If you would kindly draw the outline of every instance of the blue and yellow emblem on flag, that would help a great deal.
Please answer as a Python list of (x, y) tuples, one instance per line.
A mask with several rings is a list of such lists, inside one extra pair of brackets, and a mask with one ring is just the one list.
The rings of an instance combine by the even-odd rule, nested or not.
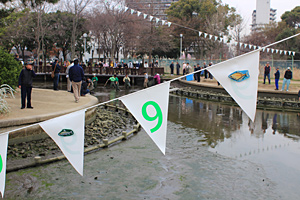
[(236, 71), (230, 74), (228, 77), (233, 80), (239, 82), (243, 81), (249, 78), (250, 77), (249, 72), (248, 70), (243, 70), (241, 71)]

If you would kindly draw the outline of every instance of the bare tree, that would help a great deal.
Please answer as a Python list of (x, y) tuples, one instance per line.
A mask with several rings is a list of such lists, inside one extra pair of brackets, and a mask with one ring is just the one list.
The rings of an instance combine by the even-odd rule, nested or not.
[(71, 56), (72, 60), (75, 56), (76, 40), (77, 36), (77, 31), (79, 20), (83, 15), (84, 10), (86, 9), (88, 5), (93, 1), (91, 0), (65, 0), (65, 5), (68, 11), (74, 14), (73, 21), (73, 26), (71, 38)]

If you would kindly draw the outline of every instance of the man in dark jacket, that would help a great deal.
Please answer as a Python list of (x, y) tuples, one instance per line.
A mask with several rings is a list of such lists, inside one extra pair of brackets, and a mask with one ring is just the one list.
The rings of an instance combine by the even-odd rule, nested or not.
[(54, 63), (52, 65), (52, 71), (54, 71), (53, 85), (53, 89), (56, 90), (58, 90), (59, 74), (61, 68), (59, 64), (58, 65), (58, 60), (56, 59)]
[(84, 77), (84, 72), (82, 67), (80, 66), (79, 65), (78, 59), (74, 59), (74, 66), (69, 69), (69, 76), (71, 83), (72, 81), (72, 86), (75, 99), (75, 102), (78, 103), (81, 93), (80, 93), (82, 81)]
[(19, 76), (19, 84), (18, 82), (19, 87), (21, 90), (21, 109), (23, 109), (25, 108), (25, 104), (26, 98), (27, 96), (27, 108), (32, 109), (33, 109), (32, 105), (31, 104), (32, 83), (32, 79), (36, 76), (35, 72), (32, 69), (32, 64), (34, 63), (28, 63), (25, 67), (25, 69), (22, 69), (22, 70)]
[(265, 84), (265, 80), (267, 76), (268, 77), (269, 85), (270, 83), (270, 75), (271, 67), (269, 66), (269, 62), (267, 62), (266, 66), (264, 68), (264, 83), (262, 84)]
[(172, 77), (174, 74), (174, 65), (173, 60), (170, 65), (171, 73)]
[(278, 84), (280, 76), (280, 72), (278, 67), (276, 70), (276, 73), (274, 74), (275, 76), (275, 86), (276, 86), (275, 90), (278, 90)]
[(180, 64), (177, 62), (176, 66), (177, 74), (178, 76), (180, 73)]
[(285, 84), (287, 84), (286, 92), (287, 90), (288, 92), (290, 82), (292, 78), (292, 70), (291, 72), (290, 68), (289, 66), (285, 72), (284, 77), (284, 78), (281, 91), (284, 91), (285, 87)]

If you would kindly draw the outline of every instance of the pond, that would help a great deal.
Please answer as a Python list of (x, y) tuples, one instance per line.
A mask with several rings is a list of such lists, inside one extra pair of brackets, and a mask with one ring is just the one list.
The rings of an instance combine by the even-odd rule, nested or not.
[[(300, 155), (299, 134), (300, 118), (294, 113), (271, 112), (257, 110), (256, 119), (253, 124), (240, 108), (236, 107), (170, 95), (166, 156), (163, 155), (143, 130), (128, 140), (85, 156), (84, 169), (84, 177), (79, 176), (67, 161), (58, 162), (44, 166), (7, 174), (6, 198), (11, 199), (148, 199), (271, 199), (298, 199), (300, 192), (297, 188), (300, 184)], [(104, 96), (103, 101), (110, 97), (110, 92), (100, 96)]]

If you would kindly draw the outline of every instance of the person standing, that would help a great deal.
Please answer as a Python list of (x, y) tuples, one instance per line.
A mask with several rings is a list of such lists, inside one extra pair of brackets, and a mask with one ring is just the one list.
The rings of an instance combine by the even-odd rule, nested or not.
[(187, 74), (186, 73), (186, 65), (183, 61), (183, 75)]
[(270, 80), (270, 75), (271, 67), (269, 66), (269, 62), (267, 62), (266, 66), (264, 68), (264, 83), (262, 84), (265, 84), (265, 80), (267, 76), (268, 77), (269, 83), (270, 84), (271, 83)]
[(115, 73), (114, 77), (115, 81), (114, 79), (115, 82), (116, 90), (120, 90), (119, 87), (119, 81)]
[(75, 99), (75, 102), (78, 103), (81, 93), (80, 93), (82, 81), (84, 78), (84, 72), (82, 67), (80, 66), (79, 65), (78, 59), (75, 59), (74, 62), (74, 66), (69, 69), (69, 76), (71, 83), (72, 81), (72, 86)]
[(208, 71), (206, 70), (207, 66), (205, 61), (203, 64), (205, 70), (204, 71), (204, 76), (206, 80), (208, 77)]
[(98, 79), (96, 75), (97, 74), (93, 74), (92, 83), (93, 81), (94, 88), (97, 88)]
[(71, 82), (69, 76), (69, 72), (70, 68), (74, 66), (74, 65), (73, 61), (70, 65), (69, 60), (66, 64), (67, 66), (66, 71), (67, 85), (67, 91), (70, 92), (72, 91)]
[(127, 89), (131, 87), (130, 82), (130, 77), (129, 79), (128, 75), (127, 73), (123, 79), (123, 81), (125, 85), (125, 89)]
[(144, 88), (147, 88), (148, 86), (148, 76), (147, 72), (144, 72)]
[(53, 85), (53, 89), (57, 91), (58, 89), (59, 77), (59, 73), (61, 68), (59, 64), (58, 65), (58, 61), (56, 58), (55, 61), (52, 65), (52, 71), (54, 71)]
[(292, 71), (291, 71), (289, 66), (285, 72), (284, 77), (284, 78), (281, 91), (284, 91), (285, 87), (285, 83), (287, 86), (286, 91), (288, 91), (291, 79), (292, 79)]
[(278, 90), (278, 85), (280, 76), (280, 72), (278, 67), (276, 70), (276, 73), (274, 73), (275, 79), (275, 88), (276, 86), (275, 90)]
[(156, 84), (160, 84), (161, 82), (160, 75), (158, 73), (153, 77), (156, 81), (155, 80)]
[(171, 72), (171, 76), (175, 75), (174, 74), (174, 65), (173, 60), (170, 65)]
[(188, 74), (189, 74), (191, 70), (191, 67), (188, 62), (185, 69), (185, 73)]
[(197, 74), (197, 82), (200, 82), (200, 74), (201, 72), (198, 70), (201, 70), (200, 64), (198, 63), (196, 68), (197, 69), (195, 70), (200, 72), (195, 73)]
[(27, 98), (27, 108), (29, 109), (33, 109), (32, 105), (31, 104), (32, 83), (33, 78), (37, 75), (35, 73), (32, 69), (32, 67), (33, 63), (28, 63), (25, 67), (25, 69), (22, 69), (22, 70), (19, 76), (19, 84), (18, 82), (19, 87), (21, 90), (21, 109), (23, 109), (25, 108), (26, 100), (26, 96)]
[(180, 65), (178, 61), (176, 65), (177, 75), (180, 75)]

